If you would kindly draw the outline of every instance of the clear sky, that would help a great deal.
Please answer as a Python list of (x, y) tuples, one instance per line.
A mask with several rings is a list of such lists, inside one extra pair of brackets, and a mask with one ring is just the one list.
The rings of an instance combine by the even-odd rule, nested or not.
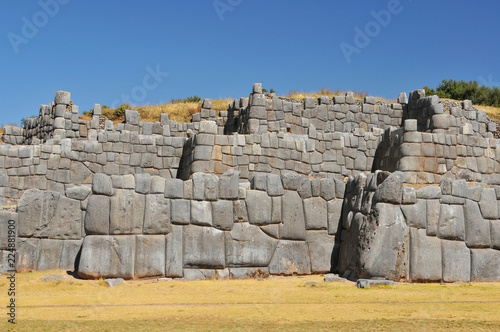
[(500, 2), (496, 0), (469, 1), (459, 0), (432, 1), (428, 0), (333, 1), (247, 0), (152, 0), (148, 1), (116, 0), (49, 0), (33, 1), (4, 0), (0, 12), (1, 40), (0, 45), (1, 62), (0, 67), (1, 124), (18, 123), (21, 118), (39, 114), (39, 105), (51, 103), (57, 90), (71, 91), (74, 103), (80, 106), (80, 113), (90, 110), (94, 103), (116, 107), (127, 100), (137, 105), (156, 104), (193, 95), (209, 98), (249, 96), (253, 82), (258, 82), (282, 95), (291, 90), (317, 90), (321, 88), (366, 91), (371, 95), (395, 99), (401, 91), (407, 92), (426, 86), (435, 87), (442, 79), (475, 80), (490, 86), (500, 86)]

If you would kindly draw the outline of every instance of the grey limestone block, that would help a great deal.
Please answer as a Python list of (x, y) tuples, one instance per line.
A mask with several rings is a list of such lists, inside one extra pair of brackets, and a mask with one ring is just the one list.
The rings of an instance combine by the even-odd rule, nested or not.
[(115, 195), (110, 198), (110, 234), (141, 234), (144, 221), (145, 207), (145, 201), (146, 195), (141, 195), (131, 190), (115, 189)]
[(135, 267), (134, 278), (141, 278), (163, 276), (165, 275), (166, 251), (166, 239), (164, 235), (136, 235), (135, 256)]
[(112, 196), (114, 192), (113, 187), (112, 181), (111, 177), (105, 174), (101, 173), (96, 173), (98, 174), (94, 174), (92, 181), (92, 190), (94, 194), (101, 195)]
[(219, 269), (225, 267), (225, 247), (224, 232), (211, 227), (204, 227), (190, 225), (184, 227), (183, 255), (185, 268), (206, 268)]
[(305, 219), (306, 230), (326, 230), (328, 225), (328, 217), (327, 202), (323, 198), (319, 197), (314, 197), (303, 200)]
[(17, 209), (19, 221), (18, 230), (18, 235), (21, 237), (48, 237), (51, 231), (56, 212), (57, 204), (60, 194), (53, 192), (44, 192), (37, 189), (29, 189), (24, 192), (19, 202)]
[(402, 204), (413, 204), (417, 203), (416, 192), (414, 188), (410, 187), (403, 187), (403, 193), (402, 200)]
[(150, 192), (152, 179), (151, 180), (151, 175), (148, 173), (143, 173), (139, 174), (135, 174), (135, 191), (140, 194), (147, 194)]
[(267, 177), (267, 192), (269, 196), (282, 196), (284, 192), (280, 175), (274, 174), (268, 174)]
[(218, 199), (219, 195), (219, 182), (218, 177), (214, 174), (206, 174), (204, 175), (205, 179), (204, 194), (204, 199), (210, 201), (215, 201)]
[(320, 195), (324, 200), (329, 201), (335, 198), (335, 181), (332, 179), (325, 178), (320, 180)]
[(328, 231), (307, 231), (306, 239), (309, 249), (311, 264), (311, 271), (314, 273), (327, 273), (331, 271), (335, 268), (332, 264), (332, 260), (335, 243), (335, 237), (328, 235)]
[(233, 202), (226, 200), (219, 200), (212, 203), (212, 214), (213, 226), (218, 229), (226, 231), (231, 231), (233, 227), (235, 221), (233, 209)]
[(257, 225), (266, 225), (271, 223), (272, 205), (272, 197), (268, 196), (266, 192), (254, 190), (247, 190), (246, 204), (248, 217), (248, 221), (252, 224)]
[(490, 230), (491, 242), (492, 248), (499, 250), (500, 250), (500, 220), (490, 220)]
[(172, 230), (166, 237), (166, 250), (165, 273), (165, 277), (176, 278), (183, 278), (183, 226), (179, 226), (173, 225)]
[(416, 192), (417, 198), (424, 199), (439, 199), (443, 196), (442, 195), (440, 187), (436, 186), (425, 186), (415, 191)]
[(317, 197), (321, 195), (320, 194), (321, 184), (320, 179), (315, 178), (310, 181), (311, 183), (311, 193), (313, 197)]
[(78, 272), (79, 276), (86, 279), (96, 279), (101, 277), (112, 278), (134, 279), (136, 236), (131, 235), (119, 236), (89, 235), (85, 238), (83, 243)]
[(170, 215), (171, 209), (170, 199), (166, 199), (163, 194), (150, 194), (146, 195), (145, 206), (145, 210), (143, 230), (143, 234), (168, 234), (171, 230), (171, 219)]
[(376, 99), (377, 98), (368, 96), (364, 98), (364, 103), (373, 105), (376, 104)]
[(132, 125), (139, 125), (140, 121), (140, 113), (136, 111), (129, 110), (125, 110), (125, 123)]
[(245, 200), (237, 200), (233, 202), (234, 221), (235, 219), (239, 222), (248, 222), (249, 220)]
[(92, 191), (91, 187), (87, 185), (77, 185), (70, 187), (66, 188), (66, 195), (68, 198), (75, 199), (81, 201), (85, 200), (89, 196)]
[(66, 240), (62, 241), (63, 243), (63, 247), (60, 260), (58, 269), (70, 271), (76, 271), (79, 262), (77, 258), (80, 251), (83, 243), (83, 239), (79, 240)]
[(342, 199), (335, 199), (327, 202), (328, 218), (328, 231), (329, 235), (336, 235), (339, 227), (339, 222), (341, 218), (342, 213), (343, 201)]
[(441, 240), (442, 248), (443, 278), (443, 282), (470, 282), (471, 256), (470, 250), (463, 241), (453, 241)]
[(482, 190), (481, 186), (477, 185), (478, 186), (469, 187), (468, 190), (468, 196), (467, 198), (476, 202), (478, 202), (481, 200)]
[(481, 200), (479, 201), (479, 205), (482, 216), (485, 219), (498, 219), (499, 216), (497, 199), (495, 189), (491, 188), (482, 188)]
[(387, 286), (392, 286), (396, 283), (394, 281), (386, 280), (380, 280), (362, 279), (358, 279), (356, 282), (356, 287), (359, 289), (363, 289), (372, 287)]
[(162, 177), (158, 176), (152, 176), (151, 181), (151, 188), (150, 193), (153, 194), (164, 194), (165, 192), (165, 185), (166, 179)]
[(205, 197), (205, 174), (200, 172), (197, 172), (192, 175), (192, 195), (193, 199), (198, 200), (203, 200)]
[[(280, 234), (282, 239), (305, 241), (306, 229), (304, 212), (302, 200), (296, 191), (285, 191), (282, 200), (282, 222), (280, 225)], [(247, 199), (247, 205), (248, 203), (248, 197)]]
[(85, 215), (84, 224), (85, 233), (91, 235), (105, 235), (109, 234), (110, 206), (110, 199), (108, 196), (100, 195), (92, 195), (89, 197)]
[(180, 179), (172, 178), (170, 178), (165, 180), (165, 190), (164, 194), (165, 198), (183, 198), (184, 196), (184, 182)]
[(81, 202), (77, 200), (71, 199), (64, 196), (60, 196), (57, 205), (55, 216), (53, 220), (49, 235), (49, 239), (70, 240), (78, 240), (82, 238), (82, 230), (83, 214), (81, 208)]
[(453, 180), (449, 178), (445, 178), (441, 180), (440, 185), (441, 191), (443, 195), (451, 195), (452, 193), (452, 186)]
[(171, 199), (171, 220), (172, 224), (186, 225), (190, 223), (191, 217), (190, 218), (191, 212), (191, 201), (183, 199)]
[(233, 268), (229, 269), (229, 279), (234, 280), (254, 279), (257, 277), (268, 278), (269, 274), (268, 268), (264, 267), (260, 267), (262, 268)]
[(411, 238), (410, 243), (410, 279), (413, 281), (441, 281), (442, 277), (442, 257), (441, 240), (435, 237), (427, 237), (425, 230), (410, 228), (410, 235)]
[(465, 242), (469, 248), (479, 248), (490, 247), (491, 243), (490, 232), (490, 226), (488, 221), (482, 218), (478, 203), (470, 200), (466, 200), (464, 207), (465, 231)]
[(219, 195), (221, 199), (237, 199), (239, 192), (239, 180), (240, 172), (233, 169), (230, 169), (223, 174), (219, 180)]
[(312, 190), (311, 181), (307, 178), (303, 177), (305, 178), (302, 178), (299, 186), (298, 191), (299, 194), (302, 199), (306, 199), (312, 197)]
[(459, 240), (463, 241), (465, 237), (465, 221), (463, 209), (463, 206), (459, 205), (455, 205), (441, 204), (438, 225), (437, 231), (437, 235), (439, 238), (453, 240)]
[[(406, 223), (402, 212), (399, 206), (383, 203), (377, 203), (371, 213), (365, 218), (357, 218), (363, 214), (357, 213), (351, 224), (350, 231), (355, 238), (357, 234), (365, 234), (365, 236), (359, 238), (359, 244), (352, 238), (354, 246), (358, 245), (360, 247), (359, 254), (359, 262), (357, 266), (356, 271), (360, 277), (364, 278), (373, 277), (383, 278), (393, 280), (405, 279), (408, 274), (409, 229)], [(344, 246), (344, 240), (341, 245)]]
[(500, 251), (491, 249), (471, 249), (471, 281), (475, 282), (482, 281), (500, 281)]
[(39, 243), (39, 252), (37, 266), (37, 270), (44, 271), (51, 270), (55, 270), (59, 268), (61, 256), (62, 254), (64, 241), (59, 240), (41, 239)]
[(253, 86), (253, 94), (262, 94), (262, 83), (255, 83)]
[(401, 204), (402, 200), (403, 183), (402, 178), (402, 172), (394, 172), (388, 177), (380, 184), (375, 192), (374, 200), (378, 202), (382, 202), (396, 204)]
[(16, 265), (18, 271), (24, 269), (36, 270), (37, 266), (39, 249), (40, 239), (36, 238), (17, 238), (16, 251), (18, 254)]
[(226, 264), (227, 267), (267, 267), (269, 264), (278, 244), (278, 240), (272, 238), (266, 235), (259, 227), (251, 225), (248, 223), (236, 223), (230, 233), (229, 231), (225, 233), (225, 242)]
[(266, 191), (267, 191), (267, 174), (263, 173), (255, 173), (251, 181), (251, 188), (255, 190)]
[(281, 176), (282, 183), (285, 190), (297, 190), (301, 182), (301, 175), (295, 172), (283, 172)]
[(70, 92), (62, 91), (57, 91), (54, 101), (54, 102), (56, 105), (60, 104), (69, 105), (71, 101), (71, 94)]
[(212, 211), (211, 202), (205, 201), (197, 201), (193, 200), (191, 203), (191, 224), (202, 226), (212, 226), (213, 224)]
[(461, 180), (456, 180), (452, 182), (452, 195), (457, 197), (466, 198), (468, 197), (468, 187), (467, 183), (465, 179), (459, 179)]
[(308, 247), (306, 242), (298, 241), (281, 240), (277, 246), (276, 250), (269, 265), (269, 270), (270, 274), (275, 274), (290, 275), (297, 274), (302, 275), (311, 273), (311, 265)]
[(418, 199), (416, 204), (410, 205), (402, 205), (401, 208), (404, 215), (409, 226), (412, 227), (424, 229), (426, 228), (427, 220), (427, 207), (426, 200)]

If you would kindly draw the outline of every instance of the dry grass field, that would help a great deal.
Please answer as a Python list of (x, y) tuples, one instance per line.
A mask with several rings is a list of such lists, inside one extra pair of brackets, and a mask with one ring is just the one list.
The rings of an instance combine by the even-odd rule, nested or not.
[[(350, 331), (389, 331), (393, 330), (446, 331), (474, 330), (479, 331), (500, 331), (500, 283), (449, 284), (400, 284), (392, 287), (357, 289), (353, 283), (325, 283), (322, 276), (293, 277), (258, 280), (204, 281), (190, 282), (159, 280), (129, 281), (120, 286), (109, 288), (101, 281), (87, 281), (74, 279), (63, 272), (37, 272), (17, 274), (17, 319), (16, 330), (35, 331), (204, 331), (329, 331), (338, 329)], [(0, 282), (0, 303), (8, 304), (7, 281), (4, 275)], [(7, 324), (7, 318), (4, 312), (0, 322), (0, 330), (7, 331), (13, 327)], [(50, 275), (63, 276), (63, 281), (43, 281), (43, 277)]]

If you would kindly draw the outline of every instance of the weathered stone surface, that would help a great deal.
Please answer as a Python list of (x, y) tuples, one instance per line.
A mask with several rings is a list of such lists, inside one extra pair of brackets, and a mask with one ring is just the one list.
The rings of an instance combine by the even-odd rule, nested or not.
[(170, 214), (171, 209), (170, 200), (165, 198), (163, 194), (152, 194), (146, 195), (143, 234), (165, 234), (169, 233), (171, 229)]
[(336, 267), (332, 265), (333, 253), (335, 242), (335, 237), (328, 235), (328, 231), (308, 231), (306, 237), (310, 255), (311, 263), (311, 271), (318, 273), (327, 273), (331, 271)]
[(124, 283), (124, 279), (120, 278), (115, 278), (117, 279), (106, 279), (104, 280), (105, 282), (110, 288), (119, 286), (123, 284)]
[(206, 201), (196, 201), (192, 200), (191, 203), (191, 223), (196, 225), (205, 226), (212, 226), (213, 222), (212, 215), (212, 210), (211, 203)]
[(471, 249), (471, 281), (475, 282), (482, 281), (500, 281), (500, 251), (491, 249)]
[(413, 281), (440, 281), (442, 278), (442, 257), (441, 240), (435, 237), (427, 237), (425, 230), (411, 228), (410, 231), (410, 279)]
[(310, 274), (311, 270), (310, 259), (308, 249), (306, 242), (281, 240), (278, 245), (269, 266), (269, 272), (272, 274), (290, 275), (297, 274)]
[(144, 173), (140, 174), (136, 174), (135, 177), (135, 191), (138, 193), (142, 194), (146, 194), (150, 192), (152, 178), (151, 180), (151, 175), (147, 173)]
[(17, 271), (35, 270), (37, 267), (39, 247), (40, 240), (36, 238), (18, 238), (16, 250), (18, 254), (16, 265), (17, 267)]
[(90, 184), (92, 180), (92, 173), (83, 163), (74, 161), (71, 163), (70, 174), (71, 183), (76, 184)]
[(297, 173), (293, 172), (286, 172), (281, 175), (282, 184), (283, 183), (284, 190), (297, 190), (300, 184), (301, 180), (301, 175)]
[(327, 203), (323, 198), (319, 197), (315, 197), (307, 199), (303, 201), (305, 216), (305, 222), (307, 230), (318, 230), (327, 229), (328, 216)]
[[(359, 234), (359, 263), (356, 269), (358, 276), (362, 278), (375, 277), (397, 280), (406, 278), (408, 274), (408, 256), (409, 240), (408, 227), (406, 223), (402, 212), (399, 206), (383, 203), (377, 203), (371, 213), (365, 220), (359, 219), (353, 220), (350, 230), (354, 235)], [(350, 239), (355, 241), (354, 245), (356, 245), (355, 237)]]
[[(306, 230), (304, 211), (302, 205), (302, 201), (300, 197), (297, 192), (291, 191), (285, 191), (282, 200), (282, 216), (283, 220), (280, 229), (280, 234), (282, 239), (293, 240), (305, 240)], [(248, 197), (247, 199), (247, 205), (248, 203)]]
[(145, 196), (137, 193), (131, 190), (127, 190), (117, 189), (114, 196), (110, 197), (110, 234), (141, 234), (144, 221), (145, 207)]
[(111, 177), (105, 174), (99, 173), (95, 174), (94, 174), (92, 182), (92, 190), (94, 194), (101, 195), (112, 196), (114, 192), (113, 188), (112, 179)]
[(37, 270), (44, 271), (50, 270), (54, 270), (58, 269), (60, 264), (60, 260), (63, 248), (63, 242), (65, 241), (57, 240), (41, 239), (39, 243), (39, 250), (37, 266)]
[(251, 225), (248, 223), (239, 223), (234, 224), (233, 231), (225, 233), (226, 266), (231, 267), (264, 267), (268, 266), (274, 253), (278, 243), (278, 241), (266, 235), (259, 227)]
[(439, 199), (442, 197), (442, 193), (440, 187), (436, 186), (425, 186), (416, 191), (417, 198), (424, 199)]
[(457, 197), (466, 198), (467, 198), (468, 194), (468, 187), (467, 183), (465, 179), (459, 179), (461, 180), (456, 180), (452, 182), (452, 195)]
[(265, 278), (269, 277), (269, 273), (268, 269), (264, 267), (259, 267), (261, 268), (233, 268), (229, 269), (229, 278), (235, 280), (240, 280), (252, 278)]
[(165, 192), (165, 185), (166, 179), (163, 178), (159, 176), (154, 176), (152, 177), (151, 178), (151, 188), (150, 193), (155, 194), (164, 194)]
[(380, 184), (375, 192), (374, 200), (378, 202), (382, 202), (396, 204), (401, 204), (402, 198), (403, 182), (401, 176), (401, 172), (394, 172), (385, 179), (385, 181)]
[(479, 201), (479, 205), (482, 216), (485, 219), (498, 219), (499, 216), (498, 211), (498, 206), (497, 202), (496, 193), (493, 188), (483, 188), (481, 196), (481, 200)]
[(46, 238), (50, 234), (60, 194), (53, 192), (45, 192), (35, 189), (30, 189), (25, 191), (18, 204), (18, 214), (19, 220), (18, 235), (21, 237), (35, 237)]
[(55, 216), (50, 231), (49, 238), (54, 239), (58, 239), (77, 240), (82, 238), (82, 225), (83, 215), (80, 201), (71, 199), (64, 196), (60, 196), (57, 205)]
[(500, 250), (500, 220), (490, 220), (490, 230), (491, 242), (492, 248)]
[(136, 242), (135, 270), (134, 277), (137, 278), (141, 278), (159, 276), (165, 276), (165, 258), (166, 244), (164, 235), (136, 235)]
[(453, 240), (459, 240), (463, 241), (465, 238), (465, 222), (463, 210), (463, 206), (459, 205), (453, 205), (441, 204), (438, 224), (437, 235), (439, 238)]
[(135, 236), (131, 235), (119, 236), (111, 236), (91, 235), (84, 239), (80, 261), (78, 275), (83, 278), (92, 279), (96, 279), (102, 277), (113, 278), (134, 279), (135, 250)]
[(63, 240), (63, 247), (62, 251), (59, 265), (59, 269), (63, 270), (76, 271), (79, 263), (79, 259), (78, 254), (80, 251), (84, 240)]
[(216, 279), (217, 275), (216, 270), (212, 269), (184, 269), (183, 274), (184, 275), (182, 279), (182, 280), (189, 281), (208, 280), (212, 280)]
[(265, 192), (254, 190), (248, 190), (247, 192), (246, 203), (248, 216), (250, 224), (259, 225), (266, 225), (271, 223), (272, 205), (272, 198)]
[(239, 191), (239, 180), (240, 172), (233, 169), (230, 169), (223, 174), (219, 180), (219, 194), (220, 198), (225, 199), (237, 199)]
[(211, 268), (216, 269), (225, 267), (225, 255), (224, 232), (210, 227), (202, 227), (190, 225), (184, 227), (184, 240), (183, 247), (184, 267)]
[(464, 282), (469, 282), (470, 280), (471, 254), (465, 243), (460, 241), (453, 241), (441, 240), (442, 248), (443, 278), (443, 282), (455, 282), (459, 281)]
[(166, 237), (166, 252), (165, 273), (166, 277), (175, 278), (179, 278), (183, 277), (183, 226), (179, 226), (173, 225), (172, 230)]
[(491, 246), (490, 231), (490, 226), (488, 221), (482, 218), (478, 203), (470, 200), (467, 200), (464, 206), (465, 230), (465, 242), (469, 248), (483, 248)]
[(81, 201), (85, 200), (89, 196), (92, 191), (91, 187), (89, 186), (84, 185), (80, 186), (74, 186), (66, 189), (66, 195), (68, 198), (75, 199)]
[(423, 229), (426, 228), (427, 218), (427, 204), (426, 200), (418, 199), (416, 204), (410, 205), (401, 205), (401, 209), (407, 221), (407, 223), (410, 227), (421, 228)]
[(9, 232), (14, 230), (15, 234), (10, 234), (11, 235), (17, 236), (18, 222), (18, 217), (17, 213), (10, 212), (6, 211), (0, 211), (0, 250), (4, 250), (11, 249), (15, 248), (15, 242), (11, 242), (11, 247), (9, 248)]
[(280, 176), (276, 174), (269, 174), (267, 177), (267, 191), (269, 196), (279, 196), (283, 195), (284, 191), (284, 190)]
[(339, 222), (341, 218), (342, 212), (343, 200), (339, 199), (336, 199), (332, 200), (327, 203), (328, 217), (328, 234), (333, 235), (337, 234), (337, 233), (339, 226)]
[(426, 200), (427, 204), (426, 230), (428, 236), (436, 236), (437, 234), (438, 222), (439, 222), (441, 205), (439, 201), (440, 200), (434, 199), (436, 200)]
[(105, 235), (109, 234), (110, 216), (110, 199), (108, 196), (98, 195), (91, 195), (88, 200), (87, 209), (85, 215), (84, 223), (85, 229), (85, 233), (89, 235), (99, 235), (97, 234)]
[(171, 222), (174, 224), (186, 225), (190, 223), (191, 217), (190, 218), (191, 210), (191, 201), (182, 199), (175, 199), (171, 201)]
[(220, 200), (212, 203), (212, 214), (213, 226), (219, 229), (229, 231), (233, 228), (234, 223), (233, 202), (226, 200)]
[(174, 178), (170, 178), (165, 180), (165, 192), (164, 194), (165, 198), (184, 198), (184, 184), (182, 180)]
[(136, 111), (129, 110), (125, 110), (125, 123), (133, 125), (139, 125), (140, 121), (140, 113)]

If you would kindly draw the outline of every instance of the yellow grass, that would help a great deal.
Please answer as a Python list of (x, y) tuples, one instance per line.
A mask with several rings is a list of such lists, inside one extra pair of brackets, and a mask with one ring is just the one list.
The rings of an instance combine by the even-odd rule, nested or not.
[[(335, 96), (343, 96), (346, 92), (341, 90), (321, 89), (318, 91), (310, 92), (291, 90), (293, 91), (289, 91), (286, 97), (289, 98), (300, 100), (307, 97), (312, 97), (316, 99), (322, 96), (328, 96), (331, 100)], [(364, 92), (353, 91), (354, 99), (357, 100), (363, 100), (368, 94)], [(392, 103), (396, 101), (380, 97), (374, 97), (379, 101), (383, 103)]]
[[(283, 278), (263, 280), (182, 282), (178, 281), (130, 281), (120, 286), (111, 288), (102, 286), (99, 281), (68, 280), (53, 282), (42, 282), (42, 276), (50, 274), (64, 275), (64, 272), (17, 274), (17, 329), (35, 331), (63, 330), (82, 331), (135, 331), (139, 330), (158, 331), (164, 330), (213, 331), (328, 331), (339, 329), (346, 330), (417, 330), (421, 331), (478, 329), (495, 331), (500, 329), (500, 283), (485, 283), (454, 285), (423, 284), (413, 285), (401, 285), (376, 289), (357, 289), (353, 283), (324, 283), (322, 276)], [(0, 303), (7, 303), (7, 281), (3, 276), (0, 282)], [(0, 323), (0, 329), (4, 330), (8, 327), (5, 316)], [(307, 282), (317, 282), (316, 287), (305, 287)]]

